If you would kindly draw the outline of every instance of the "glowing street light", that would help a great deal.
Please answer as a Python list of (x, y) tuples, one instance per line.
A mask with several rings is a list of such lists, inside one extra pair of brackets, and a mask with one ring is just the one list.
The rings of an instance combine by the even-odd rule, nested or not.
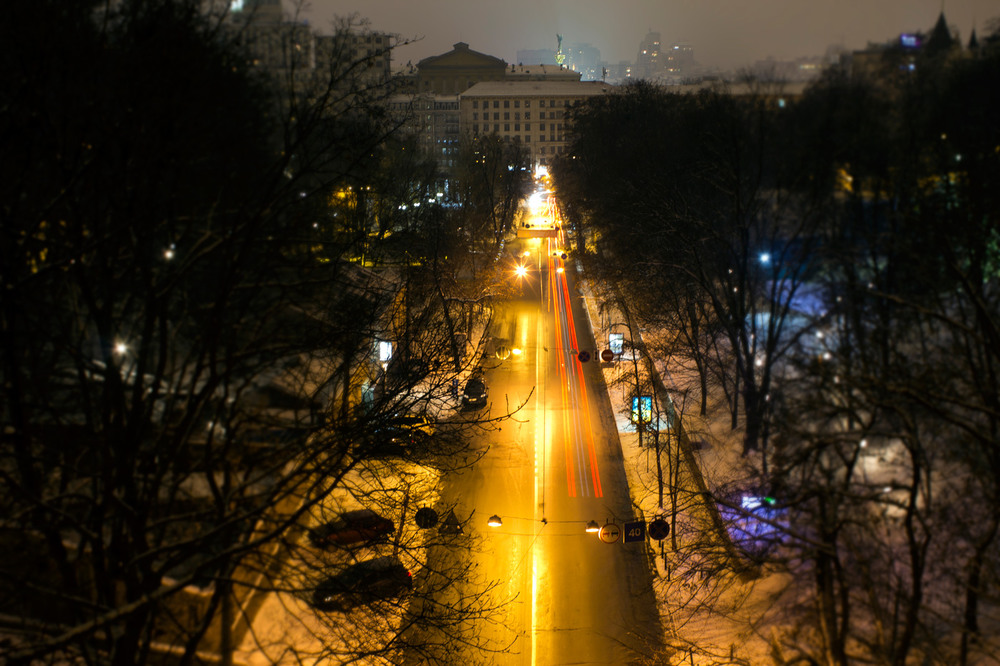
[[(547, 525), (551, 522), (562, 523), (577, 523), (584, 522), (579, 520), (557, 521), (550, 521), (543, 517), (539, 519), (533, 519), (507, 516), (512, 519), (534, 522), (539, 522), (543, 525)], [(487, 520), (488, 527), (498, 528), (503, 526), (503, 518), (498, 514), (493, 514)], [(585, 532), (590, 533), (596, 533), (600, 531), (601, 527), (595, 520), (591, 520), (586, 523)]]
[(526, 266), (520, 263), (515, 269), (515, 273), (518, 278), (522, 278), (526, 276), (527, 270)]

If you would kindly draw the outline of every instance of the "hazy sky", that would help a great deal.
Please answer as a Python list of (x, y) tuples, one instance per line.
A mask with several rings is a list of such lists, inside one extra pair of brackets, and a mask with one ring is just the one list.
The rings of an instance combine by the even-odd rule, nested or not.
[(472, 49), (515, 63), (518, 49), (556, 49), (557, 34), (563, 34), (564, 44), (587, 43), (599, 49), (605, 62), (634, 61), (640, 42), (648, 31), (659, 32), (665, 45), (678, 41), (691, 42), (698, 63), (723, 69), (736, 68), (770, 56), (781, 59), (823, 54), (829, 45), (841, 44), (850, 49), (863, 48), (869, 42), (886, 42), (903, 32), (930, 31), (943, 6), (948, 23), (958, 30), (964, 44), (974, 25), (981, 36), (990, 20), (1000, 16), (1000, 0), (747, 0), (309, 0), (305, 16), (314, 28), (325, 33), (333, 17), (357, 14), (370, 20), (373, 29), (421, 40), (396, 51), (393, 66), (449, 51), (455, 42), (466, 41)]

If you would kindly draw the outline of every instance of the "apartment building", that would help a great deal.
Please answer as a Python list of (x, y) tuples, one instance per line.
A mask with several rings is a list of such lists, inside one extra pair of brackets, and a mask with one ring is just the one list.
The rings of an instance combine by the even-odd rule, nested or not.
[(564, 81), (543, 81), (494, 81), (478, 83), (459, 95), (459, 116), (462, 135), (473, 136), (496, 134), (512, 141), (518, 141), (528, 149), (535, 165), (548, 166), (556, 156), (564, 153), (568, 145), (568, 109), (594, 96), (607, 94), (615, 87), (602, 82)]

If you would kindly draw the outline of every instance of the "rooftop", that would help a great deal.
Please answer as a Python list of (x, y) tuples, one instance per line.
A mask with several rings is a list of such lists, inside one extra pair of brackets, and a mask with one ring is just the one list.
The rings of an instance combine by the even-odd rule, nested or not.
[(616, 86), (602, 82), (562, 81), (535, 80), (533, 81), (504, 81), (482, 82), (476, 84), (460, 95), (460, 97), (493, 96), (572, 96), (606, 94), (612, 92)]

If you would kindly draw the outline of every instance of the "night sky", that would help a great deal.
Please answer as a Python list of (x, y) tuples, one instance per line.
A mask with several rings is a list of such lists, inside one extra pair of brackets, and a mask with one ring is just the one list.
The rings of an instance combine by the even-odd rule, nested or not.
[(332, 17), (356, 13), (371, 20), (373, 29), (422, 39), (419, 43), (401, 48), (394, 57), (395, 66), (446, 52), (458, 41), (468, 42), (471, 48), (514, 63), (518, 49), (555, 49), (557, 33), (564, 36), (564, 45), (586, 42), (600, 50), (602, 59), (610, 63), (635, 60), (639, 43), (649, 30), (659, 32), (664, 45), (683, 40), (692, 43), (696, 59), (702, 65), (724, 69), (738, 68), (771, 56), (778, 59), (823, 55), (829, 45), (841, 44), (850, 49), (864, 48), (869, 41), (886, 42), (903, 32), (930, 31), (943, 7), (948, 20), (965, 44), (974, 26), (981, 37), (989, 20), (1000, 16), (1000, 0), (841, 0), (821, 2), (812, 0), (311, 0), (305, 15), (315, 29), (326, 33)]

